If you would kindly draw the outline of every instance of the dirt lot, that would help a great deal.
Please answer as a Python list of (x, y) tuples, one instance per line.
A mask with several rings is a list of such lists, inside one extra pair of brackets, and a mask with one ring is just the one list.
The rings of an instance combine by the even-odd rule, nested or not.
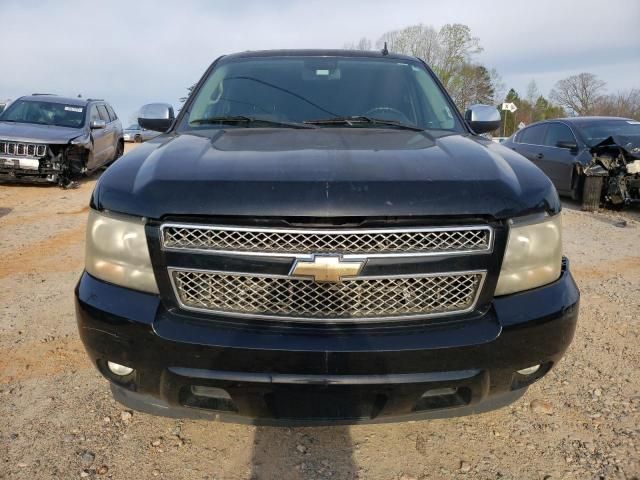
[(77, 335), (71, 293), (82, 269), (84, 225), (95, 175), (75, 190), (41, 187), (0, 185), (0, 478), (21, 479), (59, 478), (270, 479), (366, 479), (405, 480), (429, 478), (528, 479), (640, 478), (640, 211), (584, 213), (570, 203), (564, 209), (565, 247), (583, 295), (577, 336), (565, 359), (546, 379), (532, 387), (522, 400), (507, 408), (475, 417), (377, 426), (283, 429), (164, 419), (127, 411), (112, 400), (106, 383), (89, 363)]

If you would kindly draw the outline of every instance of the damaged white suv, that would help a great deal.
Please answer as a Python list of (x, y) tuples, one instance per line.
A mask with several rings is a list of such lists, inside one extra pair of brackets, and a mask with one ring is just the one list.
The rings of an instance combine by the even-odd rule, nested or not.
[(121, 156), (124, 150), (124, 142), (122, 125), (112, 107), (103, 100), (61, 97), (54, 95), (35, 94), (22, 97), (11, 103), (0, 115), (0, 181), (44, 182), (57, 183), (65, 188), (74, 185), (74, 181), (83, 174), (109, 164)]

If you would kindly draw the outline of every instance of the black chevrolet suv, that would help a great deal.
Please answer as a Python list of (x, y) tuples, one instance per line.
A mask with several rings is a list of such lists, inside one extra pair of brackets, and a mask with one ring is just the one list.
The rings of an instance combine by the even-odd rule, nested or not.
[(87, 233), (86, 268), (75, 291), (79, 332), (93, 363), (110, 382), (115, 399), (131, 408), (167, 416), (207, 418), (263, 424), (311, 424), (377, 422), (452, 416), (486, 411), (513, 402), (557, 363), (573, 339), (580, 295), (562, 255), (560, 203), (552, 183), (538, 168), (518, 154), (476, 134), (498, 128), (499, 116), (494, 107), (474, 105), (462, 117), (431, 70), (420, 60), (386, 52), (326, 51), (249, 52), (221, 57), (207, 70), (176, 119), (166, 103), (142, 107), (139, 124), (165, 133), (124, 156), (100, 178), (93, 193)]
[(0, 181), (57, 183), (63, 186), (69, 186), (71, 181), (86, 173), (113, 162), (123, 154), (124, 146), (122, 126), (112, 107), (103, 100), (71, 98), (45, 94), (35, 94), (21, 97), (10, 104), (0, 115)]

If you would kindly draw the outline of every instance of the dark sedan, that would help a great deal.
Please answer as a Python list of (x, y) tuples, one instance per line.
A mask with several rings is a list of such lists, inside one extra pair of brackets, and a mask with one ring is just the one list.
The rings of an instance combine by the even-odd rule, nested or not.
[(640, 122), (630, 119), (614, 117), (577, 117), (544, 121), (533, 124), (521, 130), (505, 141), (503, 145), (516, 151), (530, 160), (546, 173), (560, 194), (577, 199), (582, 198), (590, 182), (589, 177), (597, 179), (597, 182), (592, 182), (598, 190), (595, 196), (595, 202), (603, 201), (616, 205), (620, 205), (637, 202), (637, 176), (634, 172), (640, 137)]

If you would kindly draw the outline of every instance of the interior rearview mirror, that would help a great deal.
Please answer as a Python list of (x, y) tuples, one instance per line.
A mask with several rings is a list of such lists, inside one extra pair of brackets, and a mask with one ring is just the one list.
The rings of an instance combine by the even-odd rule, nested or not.
[(501, 117), (499, 112), (494, 106), (479, 104), (475, 104), (468, 108), (465, 113), (465, 119), (473, 131), (478, 134), (490, 132), (499, 129), (501, 122)]
[(153, 103), (142, 106), (138, 114), (138, 122), (141, 128), (160, 132), (164, 132), (168, 130), (172, 124), (175, 118), (173, 107), (169, 104), (163, 103)]
[(106, 121), (101, 119), (97, 119), (99, 120), (92, 120), (90, 123), (90, 128), (93, 129), (104, 129), (106, 126)]

